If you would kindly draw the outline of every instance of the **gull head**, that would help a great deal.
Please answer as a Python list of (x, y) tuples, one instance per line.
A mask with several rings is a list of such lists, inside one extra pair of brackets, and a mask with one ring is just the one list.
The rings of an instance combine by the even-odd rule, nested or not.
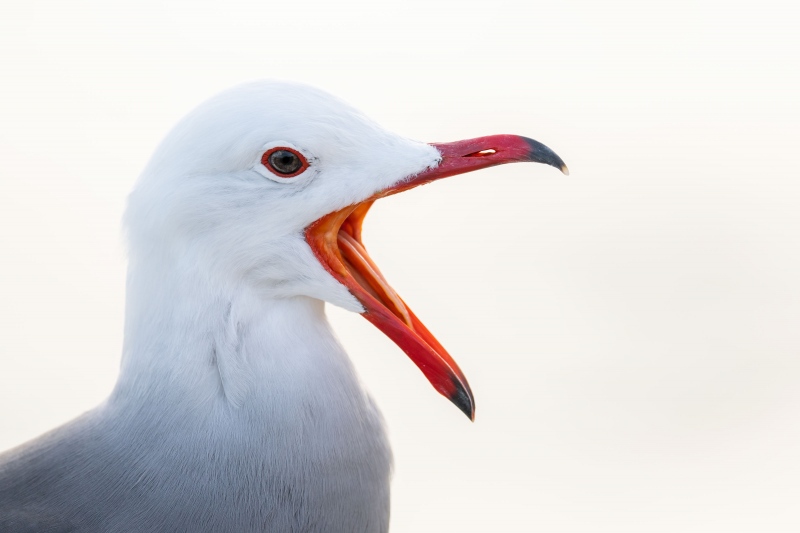
[(388, 132), (346, 103), (316, 88), (287, 82), (260, 81), (233, 88), (205, 102), (178, 123), (158, 147), (129, 198), (126, 220), (131, 263), (190, 263), (218, 283), (245, 286), (263, 298), (311, 297), (360, 313), (393, 340), (414, 361), (433, 386), (471, 418), (474, 414), (474, 399), (462, 371), (383, 277), (361, 243), (361, 224), (374, 200), (452, 175), (511, 162), (543, 162), (567, 172), (564, 163), (551, 149), (529, 138), (512, 135), (498, 135), (450, 143), (426, 144)]

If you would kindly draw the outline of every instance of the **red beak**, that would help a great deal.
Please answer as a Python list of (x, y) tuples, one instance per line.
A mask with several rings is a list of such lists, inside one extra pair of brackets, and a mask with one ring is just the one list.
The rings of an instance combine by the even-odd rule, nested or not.
[(367, 253), (361, 241), (361, 227), (365, 216), (375, 199), (394, 194), (439, 179), (497, 165), (514, 162), (541, 162), (555, 167), (568, 174), (567, 167), (557, 155), (543, 144), (525, 137), (509, 135), (498, 135), (448, 143), (432, 144), (443, 156), (439, 165), (400, 182), (376, 194), (363, 202), (326, 215), (309, 226), (305, 231), (307, 241), (322, 265), (360, 301), (365, 309), (364, 316), (397, 344), (421, 370), (436, 390), (446, 397), (471, 419), (474, 419), (475, 405), (472, 393), (465, 377), (453, 359), (387, 282)]

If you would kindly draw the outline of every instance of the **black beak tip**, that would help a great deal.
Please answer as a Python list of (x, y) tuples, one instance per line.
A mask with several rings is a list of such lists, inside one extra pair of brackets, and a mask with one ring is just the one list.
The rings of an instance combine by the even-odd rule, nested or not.
[(529, 156), (531, 162), (537, 162), (546, 164), (554, 167), (560, 170), (565, 175), (569, 175), (569, 171), (568, 168), (564, 162), (555, 152), (545, 145), (533, 139), (523, 137), (529, 146), (530, 149)]
[(474, 421), (475, 413), (475, 404), (473, 396), (468, 384), (461, 382), (454, 378), (453, 380), (454, 392), (448, 396), (448, 399), (472, 421)]

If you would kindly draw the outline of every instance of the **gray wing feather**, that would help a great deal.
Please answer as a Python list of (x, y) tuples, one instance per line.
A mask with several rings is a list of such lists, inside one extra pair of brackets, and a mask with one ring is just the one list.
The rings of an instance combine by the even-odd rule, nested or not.
[(78, 530), (71, 524), (53, 516), (48, 516), (47, 511), (35, 509), (29, 509), (27, 510), (3, 510), (3, 514), (0, 518), (0, 531), (7, 533), (76, 533)]

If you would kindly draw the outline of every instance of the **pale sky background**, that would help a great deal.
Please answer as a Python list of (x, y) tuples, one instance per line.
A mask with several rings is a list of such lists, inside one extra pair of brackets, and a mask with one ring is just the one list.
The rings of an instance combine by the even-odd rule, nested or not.
[(788, 2), (673, 1), (458, 2), (107, 2), (3, 2), (0, 16), (0, 450), (28, 440), (96, 405), (111, 391), (117, 371), (122, 341), (125, 259), (119, 224), (127, 194), (156, 144), (176, 120), (209, 95), (254, 78), (277, 77), (315, 84), (351, 102), (391, 130), (424, 141), (446, 141), (497, 133), (530, 135), (556, 150), (571, 168), (570, 178), (544, 166), (512, 165), (460, 176), (377, 203), (365, 225), (365, 243), (391, 283), (459, 362), (476, 394), (477, 418), (473, 425), (434, 390), (400, 350), (362, 317), (329, 307), (331, 320), (388, 420), (396, 457), (392, 532), (795, 532), (800, 530), (800, 274), (800, 18)]

